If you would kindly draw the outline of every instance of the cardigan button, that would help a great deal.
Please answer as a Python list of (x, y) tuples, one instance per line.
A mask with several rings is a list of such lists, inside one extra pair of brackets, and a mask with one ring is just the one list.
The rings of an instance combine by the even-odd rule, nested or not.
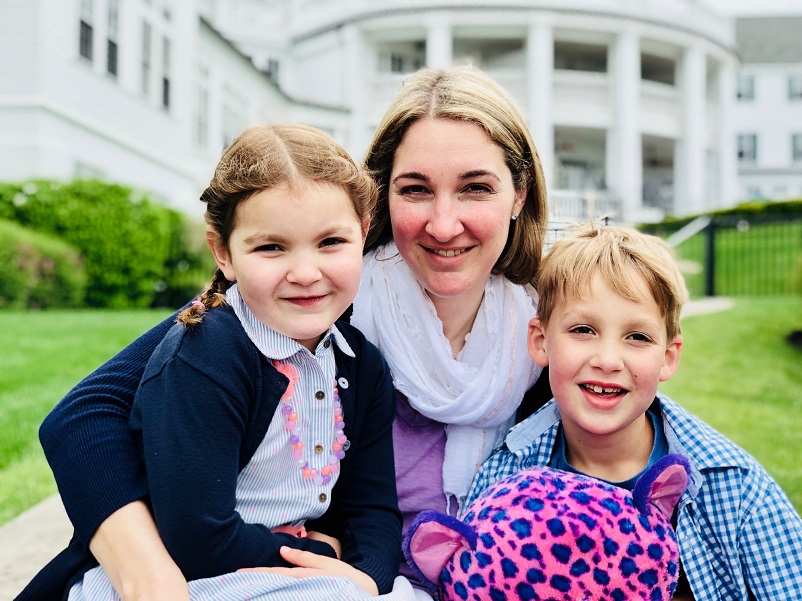
[(324, 449), (322, 444), (316, 444), (314, 448), (314, 453), (319, 454), (321, 454), (322, 453)]
[(327, 495), (325, 493), (321, 493), (319, 496), (319, 500), (321, 503), (325, 503), (327, 499)]
[(342, 389), (346, 389), (350, 386), (348, 382), (344, 377), (341, 377), (337, 380), (339, 385)]
[(322, 391), (317, 391), (315, 394), (315, 398), (318, 400), (323, 400), (325, 397), (325, 393)]

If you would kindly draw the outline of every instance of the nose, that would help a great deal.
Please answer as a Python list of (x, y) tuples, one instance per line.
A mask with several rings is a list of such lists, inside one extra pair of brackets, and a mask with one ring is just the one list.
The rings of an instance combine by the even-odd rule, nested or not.
[(618, 345), (615, 341), (599, 341), (590, 360), (591, 367), (598, 369), (605, 373), (614, 373), (622, 370), (624, 366), (623, 356)]
[(288, 270), (286, 277), (288, 282), (304, 286), (308, 286), (316, 282), (322, 278), (322, 272), (313, 258), (305, 254), (304, 256), (299, 256), (292, 264)]
[(431, 206), (431, 213), (425, 227), (426, 233), (436, 240), (442, 242), (446, 242), (453, 239), (464, 231), (464, 227), (461, 219), (459, 201), (446, 195), (437, 195)]

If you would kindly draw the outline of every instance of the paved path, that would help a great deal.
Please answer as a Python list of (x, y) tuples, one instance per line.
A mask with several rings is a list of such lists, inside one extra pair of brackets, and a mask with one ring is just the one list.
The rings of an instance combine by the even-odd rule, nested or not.
[[(66, 546), (72, 534), (72, 529), (58, 495), (54, 495), (29, 510), (8, 523), (0, 527), (0, 601), (11, 601), (40, 568)], [(714, 297), (691, 302), (684, 307), (683, 317), (706, 314), (729, 309), (733, 304), (731, 299)]]

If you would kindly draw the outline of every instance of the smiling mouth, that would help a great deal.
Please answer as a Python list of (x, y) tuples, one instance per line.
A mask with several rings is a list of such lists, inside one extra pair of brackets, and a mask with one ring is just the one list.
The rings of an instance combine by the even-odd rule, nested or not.
[(595, 394), (605, 396), (615, 396), (626, 392), (625, 389), (614, 387), (604, 387), (596, 385), (588, 384), (582, 384), (581, 387)]
[(312, 297), (296, 297), (286, 298), (287, 301), (293, 304), (301, 306), (310, 306), (315, 304), (324, 298), (324, 296), (316, 296)]
[(465, 248), (457, 250), (447, 250), (435, 249), (427, 248), (427, 251), (442, 257), (452, 257), (460, 255), (467, 252), (468, 248)]

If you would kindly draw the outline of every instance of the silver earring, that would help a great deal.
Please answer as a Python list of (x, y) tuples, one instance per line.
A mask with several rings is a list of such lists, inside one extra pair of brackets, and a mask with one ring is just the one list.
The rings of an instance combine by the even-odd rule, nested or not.
[(514, 221), (518, 218), (518, 214), (513, 212), (511, 216), (511, 220)]

